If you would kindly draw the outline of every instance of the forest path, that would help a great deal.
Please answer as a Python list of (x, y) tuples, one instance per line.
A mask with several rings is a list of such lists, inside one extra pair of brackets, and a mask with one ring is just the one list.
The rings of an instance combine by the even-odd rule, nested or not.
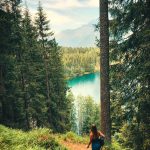
[(91, 150), (89, 149), (91, 148), (87, 149), (87, 145), (86, 144), (74, 143), (66, 141), (63, 141), (62, 144), (67, 148), (69, 149), (67, 150)]

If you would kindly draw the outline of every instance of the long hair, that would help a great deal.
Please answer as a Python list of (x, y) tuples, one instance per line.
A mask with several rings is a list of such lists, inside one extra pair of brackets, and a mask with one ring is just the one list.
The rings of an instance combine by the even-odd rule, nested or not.
[(97, 128), (95, 124), (94, 123), (91, 127), (91, 131), (95, 138), (96, 136), (97, 138), (98, 134)]

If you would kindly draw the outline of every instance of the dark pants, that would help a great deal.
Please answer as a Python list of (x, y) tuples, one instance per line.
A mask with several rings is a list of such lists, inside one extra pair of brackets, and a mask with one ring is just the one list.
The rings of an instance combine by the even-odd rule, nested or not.
[(102, 146), (101, 145), (99, 139), (94, 139), (92, 142), (92, 150), (100, 150)]

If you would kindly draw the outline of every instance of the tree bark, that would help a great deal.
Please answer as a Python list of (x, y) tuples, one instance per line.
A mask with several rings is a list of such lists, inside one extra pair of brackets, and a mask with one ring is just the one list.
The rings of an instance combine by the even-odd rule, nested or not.
[(48, 114), (49, 114), (48, 117), (48, 121), (51, 125), (51, 120), (52, 122), (51, 118), (52, 114), (51, 113), (51, 106), (50, 91), (50, 86), (49, 79), (48, 64), (47, 59), (46, 48), (44, 43), (44, 39), (42, 36), (42, 46), (44, 50), (43, 55), (44, 59), (45, 71), (46, 82), (47, 96), (47, 100)]
[(42, 46), (44, 50), (43, 54), (44, 60), (45, 69), (46, 77), (46, 81), (47, 93), (47, 97), (49, 103), (50, 101), (50, 92), (49, 79), (48, 67), (47, 60), (46, 62), (47, 57), (45, 49), (46, 49), (44, 42), (44, 38), (42, 36)]
[(1, 64), (0, 65), (0, 94), (1, 96), (4, 92), (5, 91), (3, 77), (3, 66), (5, 65)]
[(5, 121), (5, 114), (4, 101), (4, 95), (3, 97), (5, 89), (4, 87), (3, 74), (3, 64), (0, 64), (0, 106), (1, 104), (0, 111), (0, 123), (4, 123)]
[(108, 11), (108, 0), (100, 0), (100, 66), (101, 84), (100, 82), (101, 89), (100, 87), (101, 91), (101, 127), (102, 133), (103, 131), (106, 136), (106, 140), (109, 142), (111, 142), (111, 127), (110, 110), (110, 98), (109, 81), (109, 28)]
[(26, 130), (29, 130), (30, 128), (29, 116), (28, 112), (29, 106), (27, 96), (27, 92), (25, 86), (26, 85), (25, 80), (24, 74), (21, 70), (21, 78), (22, 82), (21, 80), (22, 84), (22, 88), (24, 101), (24, 106), (25, 114), (25, 118)]

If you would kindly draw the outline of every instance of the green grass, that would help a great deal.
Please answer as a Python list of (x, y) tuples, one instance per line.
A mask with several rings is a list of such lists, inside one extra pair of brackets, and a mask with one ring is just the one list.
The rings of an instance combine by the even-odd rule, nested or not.
[(67, 149), (61, 146), (55, 138), (51, 131), (52, 130), (42, 128), (36, 129), (33, 130), (28, 132), (24, 132), (21, 130), (16, 130), (5, 127), (1, 125), (0, 126), (0, 150), (67, 150)]
[[(58, 140), (68, 141), (69, 142), (74, 143), (85, 144), (87, 145), (89, 141), (89, 136), (85, 136), (83, 137), (76, 134), (72, 132), (69, 132), (65, 134), (58, 134), (57, 136)], [(130, 150), (126, 148), (123, 148), (117, 140), (115, 140), (115, 137), (112, 137), (112, 143), (111, 145), (106, 142), (105, 143), (104, 148), (103, 146), (103, 150)]]
[(83, 137), (76, 134), (72, 132), (68, 132), (65, 134), (57, 134), (57, 139), (60, 140), (66, 141), (74, 143), (78, 143), (87, 144), (89, 139), (87, 136)]
[[(83, 137), (76, 134), (72, 132), (69, 132), (65, 134), (57, 134), (56, 137), (58, 140), (63, 141), (61, 140), (73, 143), (85, 144), (87, 145), (89, 141), (89, 136), (85, 136)], [(121, 145), (116, 139), (115, 141), (115, 137), (112, 137), (112, 143), (111, 145), (106, 142), (105, 143), (104, 148), (103, 146), (103, 150), (130, 150), (127, 148), (123, 148), (123, 146), (121, 146)]]
[[(0, 125), (0, 150), (68, 150), (60, 144), (62, 142), (60, 141), (65, 141), (69, 142), (74, 143), (88, 144), (89, 140), (89, 137), (87, 136), (82, 137), (72, 132), (68, 132), (65, 134), (53, 134), (51, 130), (46, 128), (42, 128), (34, 129), (28, 132), (25, 132), (21, 130), (17, 130), (9, 128), (8, 128), (2, 125)], [(117, 140), (116, 141), (114, 137), (112, 139), (112, 144), (110, 145), (106, 143), (105, 144), (103, 150), (130, 150), (127, 148), (123, 148)]]

